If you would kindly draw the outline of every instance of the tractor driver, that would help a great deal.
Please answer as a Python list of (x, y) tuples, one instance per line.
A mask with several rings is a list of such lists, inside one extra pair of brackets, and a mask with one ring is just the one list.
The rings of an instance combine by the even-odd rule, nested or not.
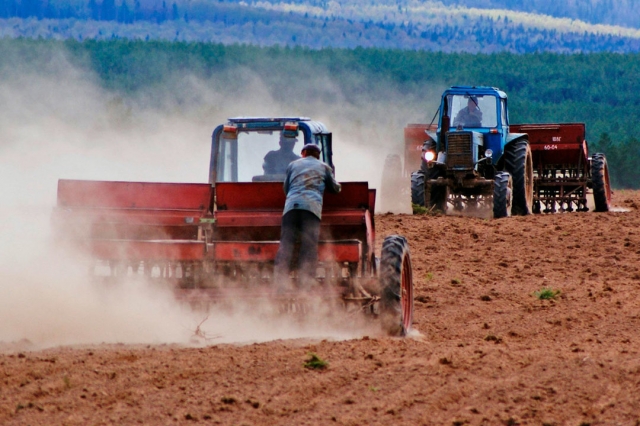
[(283, 187), (286, 197), (281, 226), (281, 235), (279, 248), (275, 259), (274, 274), (276, 286), (280, 289), (286, 289), (289, 285), (288, 280), (294, 257), (295, 242), (299, 240), (299, 250), (297, 254), (297, 267), (299, 283), (303, 289), (308, 289), (313, 284), (316, 274), (318, 251), (318, 245), (324, 189), (332, 193), (340, 193), (341, 185), (335, 180), (331, 167), (320, 160), (321, 147), (314, 144), (306, 144), (301, 151), (302, 158), (292, 162), (288, 165)]
[(480, 127), (482, 124), (482, 113), (478, 105), (477, 97), (471, 95), (468, 99), (467, 107), (461, 109), (457, 114), (453, 122), (453, 126), (476, 127)]
[(263, 165), (264, 175), (285, 174), (288, 166), (290, 162), (291, 162), (301, 158), (293, 152), (294, 147), (297, 142), (297, 138), (293, 137), (286, 137), (281, 132), (279, 143), (281, 149), (270, 151), (265, 155)]

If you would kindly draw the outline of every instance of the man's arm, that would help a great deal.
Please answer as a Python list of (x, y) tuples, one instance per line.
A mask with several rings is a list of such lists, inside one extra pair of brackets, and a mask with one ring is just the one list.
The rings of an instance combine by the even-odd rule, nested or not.
[(331, 168), (327, 165), (326, 164), (326, 169), (325, 184), (326, 190), (327, 190), (332, 193), (339, 193), (341, 190), (341, 184), (336, 181), (333, 175), (333, 172)]

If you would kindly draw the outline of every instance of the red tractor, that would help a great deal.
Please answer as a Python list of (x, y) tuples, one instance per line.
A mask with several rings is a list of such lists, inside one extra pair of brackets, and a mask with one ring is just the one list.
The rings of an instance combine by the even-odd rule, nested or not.
[[(212, 301), (232, 297), (277, 299), (285, 306), (294, 306), (297, 300), (307, 296), (297, 292), (276, 292), (273, 280), (273, 265), (279, 242), (281, 218), (285, 199), (282, 184), (285, 175), (264, 172), (263, 159), (267, 153), (277, 149), (280, 135), (299, 139), (297, 148), (312, 142), (322, 148), (323, 161), (332, 166), (332, 135), (322, 123), (301, 117), (279, 117), (275, 118), (233, 118), (213, 131), (208, 183), (163, 183), (60, 180), (53, 220), (61, 236), (91, 255), (95, 262), (95, 272), (110, 280), (134, 275), (171, 284), (179, 296), (192, 301)], [(384, 330), (391, 335), (404, 335), (411, 329), (413, 310), (413, 289), (410, 254), (406, 238), (397, 235), (385, 237), (379, 259), (374, 255), (375, 233), (373, 216), (376, 194), (365, 182), (343, 182), (340, 194), (325, 194), (322, 216), (317, 281), (310, 291), (313, 295), (339, 301), (344, 307), (353, 307), (380, 319)]]

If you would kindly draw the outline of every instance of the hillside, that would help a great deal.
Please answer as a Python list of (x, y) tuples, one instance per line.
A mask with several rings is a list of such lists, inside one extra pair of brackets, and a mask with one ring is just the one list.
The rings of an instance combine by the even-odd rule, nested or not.
[(439, 0), (447, 6), (461, 6), (473, 8), (492, 9), (500, 9), (533, 13), (559, 18), (567, 18), (596, 24), (617, 25), (633, 28), (637, 28), (640, 21), (640, 3), (636, 0), (599, 0), (577, 1), (530, 0)]
[(609, 7), (607, 0), (592, 0), (590, 5), (582, 7), (554, 7), (548, 2), (518, 3), (512, 7), (497, 1), (482, 7), (471, 0), (466, 3), (410, 1), (397, 2), (383, 1), (293, 1), (289, 2), (271, 1), (248, 2), (233, 0), (212, 2), (201, 0), (186, 1), (92, 0), (83, 1), (51, 0), (46, 4), (33, 0), (0, 0), (0, 36), (62, 39), (73, 38), (78, 40), (123, 38), (127, 39), (218, 42), (228, 44), (239, 43), (266, 46), (275, 45), (304, 46), (316, 49), (331, 47), (349, 48), (370, 47), (451, 52), (491, 53), (505, 51), (519, 53), (547, 51), (568, 53), (605, 51), (622, 53), (640, 51), (640, 30), (628, 22), (638, 22), (638, 14), (624, 1)]

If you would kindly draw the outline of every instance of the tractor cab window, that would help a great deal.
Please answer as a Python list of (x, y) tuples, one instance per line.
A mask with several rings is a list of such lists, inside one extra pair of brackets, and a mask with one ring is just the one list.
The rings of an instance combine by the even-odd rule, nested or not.
[(235, 135), (228, 135), (222, 134), (219, 145), (217, 172), (217, 180), (221, 182), (283, 181), (284, 181), (286, 169), (289, 163), (299, 158), (301, 149), (304, 144), (304, 135), (300, 132), (297, 137), (284, 136), (280, 131), (240, 131)]
[(492, 95), (450, 95), (446, 97), (450, 113), (449, 115), (451, 121), (449, 127), (454, 128), (460, 126), (464, 128), (485, 128), (497, 126), (497, 98)]

